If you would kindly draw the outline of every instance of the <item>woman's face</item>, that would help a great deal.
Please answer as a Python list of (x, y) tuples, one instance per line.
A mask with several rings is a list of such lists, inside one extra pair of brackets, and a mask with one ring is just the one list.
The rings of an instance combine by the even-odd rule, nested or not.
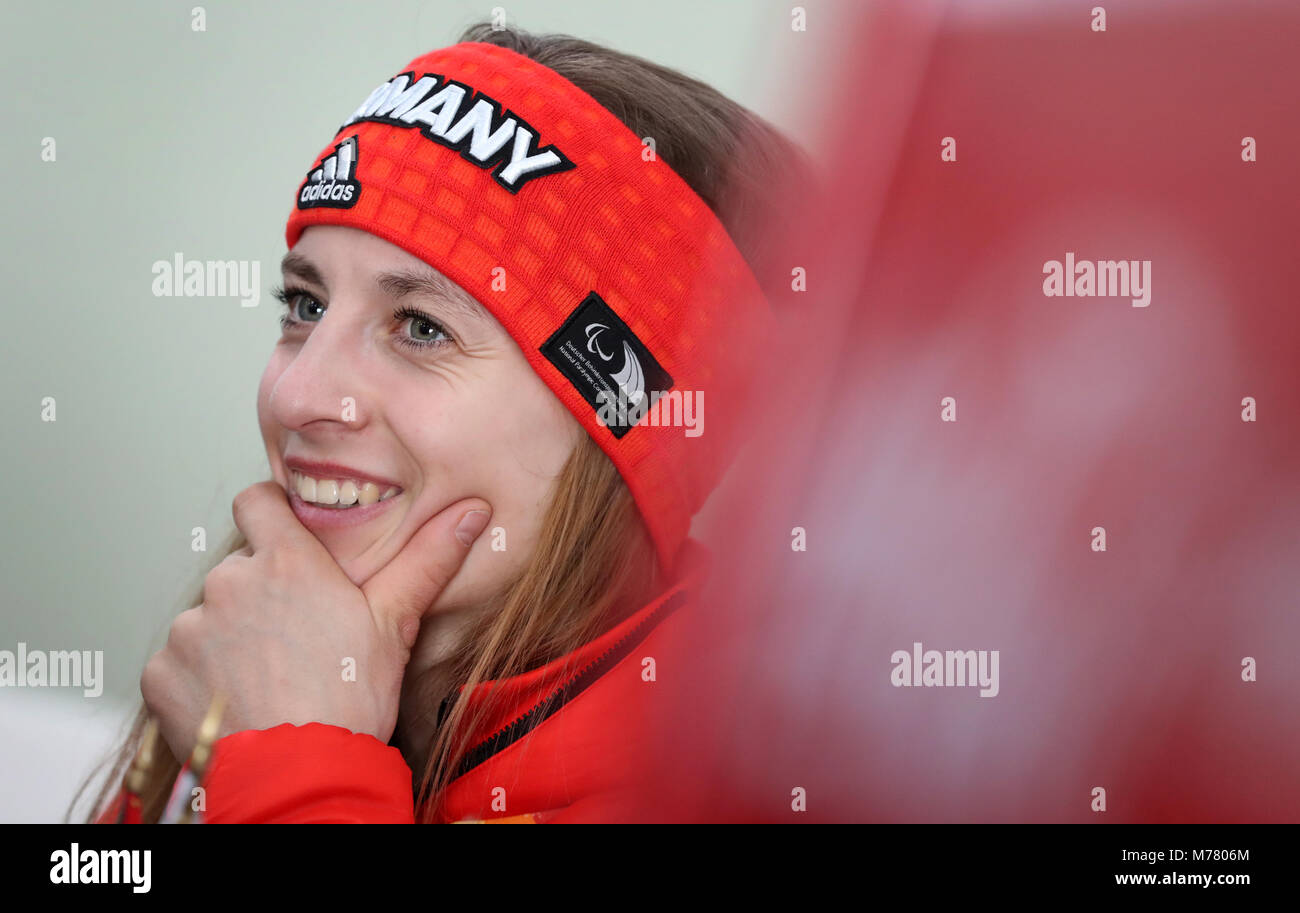
[[(427, 520), (463, 497), (480, 496), (494, 507), (488, 528), (473, 545), (460, 571), (434, 605), (440, 612), (482, 604), (521, 570), (532, 550), (553, 483), (584, 430), (534, 372), (517, 344), (486, 309), (423, 261), (369, 233), (345, 226), (308, 227), (283, 264), (287, 324), (273, 351), (258, 390), (259, 421), (274, 478), (289, 490), (293, 510), (358, 586), (389, 562)], [(358, 500), (352, 508), (309, 503), (314, 486), (316, 502)]]

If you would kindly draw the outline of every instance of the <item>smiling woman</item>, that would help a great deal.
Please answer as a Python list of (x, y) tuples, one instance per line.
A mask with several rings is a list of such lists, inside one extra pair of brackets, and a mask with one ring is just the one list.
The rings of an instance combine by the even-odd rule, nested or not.
[[(159, 819), (213, 693), (228, 700), (202, 810), (209, 821), (598, 820), (615, 819), (646, 740), (642, 656), (703, 581), (708, 554), (687, 535), (691, 521), (735, 453), (754, 352), (775, 330), (768, 299), (789, 272), (761, 246), (792, 175), (808, 168), (802, 154), (770, 126), (706, 85), (656, 64), (564, 35), (538, 35), (481, 24), (466, 30), (459, 44), (421, 57), (370, 93), (312, 165), (295, 197), (282, 268), (282, 332), (258, 389), (258, 417), (274, 485), (254, 485), (235, 500), (236, 535), (141, 680), (145, 704), (96, 805), (98, 820), (114, 820), (128, 798), (115, 787), (155, 717), (166, 742), (138, 794), (142, 820)], [(634, 379), (634, 402), (667, 392), (710, 394), (710, 434), (687, 436), (656, 424), (605, 422), (594, 407)]]

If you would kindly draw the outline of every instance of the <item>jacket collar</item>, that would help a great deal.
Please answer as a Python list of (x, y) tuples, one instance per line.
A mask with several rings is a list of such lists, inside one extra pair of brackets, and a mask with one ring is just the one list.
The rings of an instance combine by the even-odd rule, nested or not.
[[(685, 539), (673, 581), (646, 605), (594, 639), (548, 664), (512, 677), (480, 683), (469, 701), (469, 714), (476, 714), (491, 696), (494, 705), (476, 726), (469, 753), (458, 767), (456, 777), (461, 776), (526, 735), (584, 690), (596, 682), (661, 621), (683, 604), (688, 593), (699, 588), (707, 577), (712, 561), (710, 550), (696, 540)], [(444, 700), (439, 710), (440, 720), (454, 699), (465, 690), (463, 684), (455, 694)]]

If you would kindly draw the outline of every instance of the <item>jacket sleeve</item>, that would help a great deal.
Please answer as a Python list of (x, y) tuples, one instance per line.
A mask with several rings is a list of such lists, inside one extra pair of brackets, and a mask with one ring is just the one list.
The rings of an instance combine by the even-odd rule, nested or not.
[(204, 783), (206, 808), (202, 819), (208, 823), (414, 823), (413, 775), (398, 750), (372, 736), (317, 722), (299, 726), (287, 723), (268, 729), (239, 731), (218, 740)]

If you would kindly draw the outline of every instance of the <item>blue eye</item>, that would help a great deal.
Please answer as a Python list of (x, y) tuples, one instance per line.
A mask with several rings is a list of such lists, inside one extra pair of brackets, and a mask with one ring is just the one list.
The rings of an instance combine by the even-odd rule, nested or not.
[(432, 348), (452, 342), (451, 336), (444, 326), (427, 314), (411, 308), (403, 307), (394, 311), (393, 316), (395, 320), (402, 322), (410, 321), (407, 329), (397, 339), (401, 344), (414, 348)]
[(282, 330), (287, 331), (297, 324), (319, 322), (326, 308), (310, 293), (302, 289), (288, 287), (273, 289), (272, 295), (286, 306), (286, 312), (280, 320)]
[[(317, 300), (309, 295), (299, 293), (291, 297), (289, 304), (296, 318), (309, 322), (317, 322), (323, 314), (324, 308)], [(312, 314), (314, 309), (318, 309), (318, 313)]]

